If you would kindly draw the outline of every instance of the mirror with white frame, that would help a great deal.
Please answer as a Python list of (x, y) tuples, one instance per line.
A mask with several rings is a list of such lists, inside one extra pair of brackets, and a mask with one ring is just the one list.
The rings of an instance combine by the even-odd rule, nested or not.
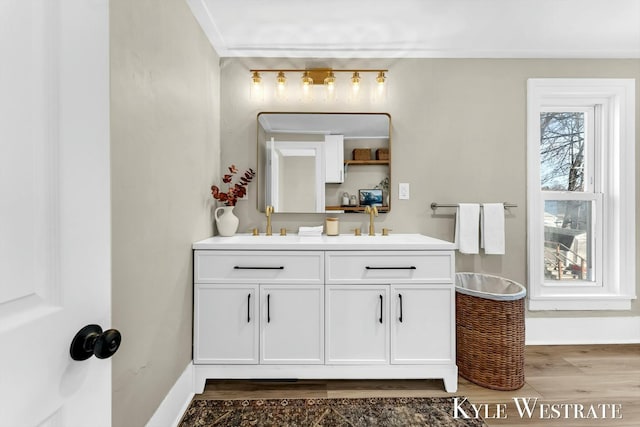
[(382, 189), (383, 199), (378, 205), (378, 211), (389, 212), (390, 166), (390, 116), (385, 113), (259, 113), (258, 117), (257, 142), (258, 167), (257, 176), (258, 195), (257, 200), (259, 210), (264, 212), (265, 206), (272, 205), (275, 213), (324, 213), (359, 212), (364, 210), (364, 205), (359, 202), (361, 190)]

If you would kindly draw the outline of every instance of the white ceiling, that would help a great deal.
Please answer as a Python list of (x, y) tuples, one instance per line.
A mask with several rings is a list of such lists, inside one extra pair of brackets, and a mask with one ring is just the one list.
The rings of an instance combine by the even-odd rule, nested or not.
[(640, 0), (327, 0), (311, 2), (303, 0), (187, 0), (213, 46), (221, 57), (410, 58), (640, 58)]

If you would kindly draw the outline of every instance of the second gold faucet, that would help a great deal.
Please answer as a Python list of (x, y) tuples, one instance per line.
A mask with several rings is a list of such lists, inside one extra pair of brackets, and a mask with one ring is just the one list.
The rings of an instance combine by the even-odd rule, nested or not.
[(370, 223), (369, 226), (369, 236), (375, 236), (374, 217), (374, 216), (378, 216), (378, 211), (376, 207), (377, 206), (373, 206), (367, 205), (364, 211), (369, 214)]
[(266, 232), (265, 234), (270, 237), (272, 234), (271, 216), (274, 210), (273, 206), (269, 205), (268, 204), (265, 208), (265, 214), (267, 219)]

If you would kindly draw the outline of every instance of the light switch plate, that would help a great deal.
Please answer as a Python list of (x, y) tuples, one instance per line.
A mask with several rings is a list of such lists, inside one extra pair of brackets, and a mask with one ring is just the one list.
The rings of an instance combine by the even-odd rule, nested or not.
[(404, 200), (409, 200), (410, 198), (410, 184), (408, 183), (399, 183), (399, 189), (398, 193), (399, 195), (399, 199)]

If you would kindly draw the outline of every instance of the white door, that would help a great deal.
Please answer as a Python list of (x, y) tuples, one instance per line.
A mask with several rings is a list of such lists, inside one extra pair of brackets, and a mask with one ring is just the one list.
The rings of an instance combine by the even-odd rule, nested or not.
[(450, 362), (453, 358), (453, 340), (452, 289), (451, 285), (428, 285), (392, 285), (391, 300), (391, 364), (410, 364)]
[(0, 425), (13, 427), (46, 425), (77, 426), (108, 426), (111, 422), (111, 361), (94, 358), (81, 362), (70, 359), (70, 344), (77, 331), (87, 324), (98, 324), (106, 329), (110, 327), (110, 265), (108, 0), (1, 0), (0, 5), (0, 409)]
[(258, 284), (247, 285), (197, 284), (195, 290), (194, 362), (210, 364), (220, 363), (241, 364), (258, 364), (258, 326), (259, 322), (258, 305)]
[(327, 297), (327, 329), (326, 340), (327, 364), (387, 364), (389, 360), (389, 305), (388, 301), (389, 285), (327, 285), (326, 289)]
[(267, 364), (322, 364), (324, 360), (324, 285), (318, 285), (306, 284), (304, 285), (260, 285), (261, 312), (260, 363)]

